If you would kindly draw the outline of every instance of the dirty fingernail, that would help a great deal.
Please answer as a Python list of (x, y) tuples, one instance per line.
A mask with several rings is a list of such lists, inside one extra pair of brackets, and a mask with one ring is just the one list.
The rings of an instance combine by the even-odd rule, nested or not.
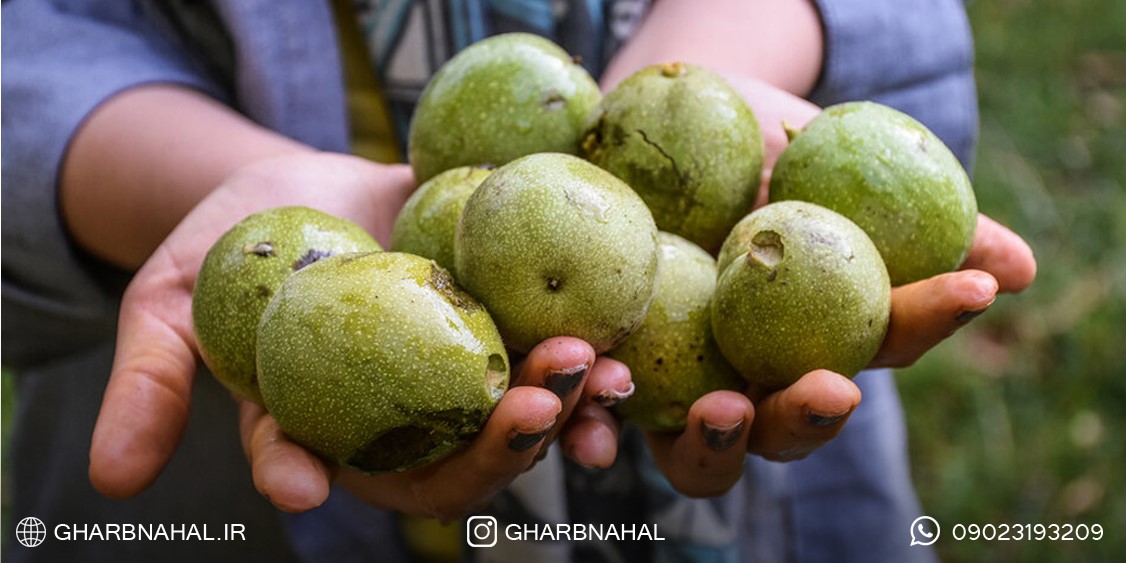
[(626, 390), (622, 391), (615, 389), (606, 389), (601, 391), (595, 395), (594, 400), (601, 406), (609, 408), (621, 403), (633, 395), (635, 391), (635, 384), (631, 382)]
[(587, 370), (587, 365), (584, 364), (577, 367), (554, 371), (549, 373), (545, 380), (545, 388), (551, 391), (561, 399), (565, 397), (575, 390), (583, 380)]
[(510, 440), (508, 444), (509, 449), (518, 452), (523, 452), (533, 447), (543, 440), (547, 433), (546, 431), (537, 433), (523, 433), (517, 432)]
[(965, 324), (984, 313), (989, 307), (985, 307), (987, 308), (975, 311), (964, 311), (958, 314), (955, 319), (959, 324)]
[(813, 425), (822, 427), (835, 425), (844, 419), (847, 415), (847, 413), (838, 415), (827, 416), (811, 412), (806, 414), (808, 421)]
[(735, 444), (741, 435), (744, 425), (744, 421), (740, 420), (735, 424), (724, 427), (719, 427), (713, 426), (705, 422), (702, 423), (702, 432), (705, 444), (711, 449), (718, 452), (725, 451)]

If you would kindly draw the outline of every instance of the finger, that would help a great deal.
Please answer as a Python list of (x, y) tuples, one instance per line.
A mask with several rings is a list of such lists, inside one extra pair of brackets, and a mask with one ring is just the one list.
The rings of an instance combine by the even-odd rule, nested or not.
[(837, 435), (861, 399), (860, 390), (851, 380), (828, 370), (816, 370), (805, 375), (789, 387), (769, 395), (756, 405), (756, 420), (750, 434), (748, 450), (770, 460), (785, 461), (803, 458), (820, 446)]
[(881, 348), (869, 367), (905, 367), (911, 365), (926, 352), (987, 309), (994, 302), (998, 289), (998, 281), (988, 273), (974, 270), (964, 270), (940, 275), (903, 286), (893, 288), (891, 309), (888, 330)]
[(543, 387), (551, 391), (561, 398), (571, 397), (574, 391), (580, 389), (588, 368), (595, 362), (595, 354), (592, 347), (581, 339), (566, 336), (549, 338), (532, 349), (518, 368), (513, 386), (535, 385)]
[(657, 465), (673, 487), (683, 494), (693, 497), (707, 497), (719, 495), (730, 489), (742, 476), (750, 430), (756, 417), (755, 410), (747, 396), (731, 391), (716, 391), (699, 398), (689, 410), (686, 429), (680, 433), (646, 433), (647, 439)]
[(182, 272), (167, 253), (158, 251), (129, 286), (122, 300), (114, 363), (91, 441), (89, 476), (92, 484), (102, 494), (115, 499), (131, 497), (145, 489), (154, 481), (170, 459), (184, 432), (189, 412), (192, 383), (196, 366), (190, 308), (191, 277)]
[(632, 396), (635, 390), (628, 366), (612, 358), (604, 356), (597, 358), (587, 377), (579, 403), (559, 433), (563, 454), (575, 462), (589, 468), (606, 468), (612, 465), (616, 458), (620, 423), (608, 409)]
[[(554, 393), (561, 401), (562, 407), (558, 420), (564, 421), (568, 420), (582, 396), (582, 389), (587, 376), (596, 359), (594, 349), (583, 340), (571, 337), (553, 337), (542, 342), (532, 349), (521, 365), (517, 379), (517, 385), (542, 387)], [(558, 424), (546, 436), (541, 453), (546, 453), (546, 446), (552, 442), (563, 428), (563, 424)]]
[(251, 464), (253, 480), (258, 491), (279, 509), (292, 513), (304, 512), (321, 505), (328, 498), (333, 471), (324, 461), (308, 450), (293, 442), (281, 431), (273, 417), (269, 416), (263, 407), (248, 401), (240, 400), (239, 427), (244, 449)]
[(975, 269), (987, 272), (996, 278), (1001, 292), (1010, 293), (1020, 292), (1031, 284), (1037, 272), (1037, 264), (1031, 248), (1019, 235), (985, 215), (979, 214), (973, 245), (967, 258), (963, 264), (961, 269)]
[(533, 386), (510, 388), (502, 398), (480, 433), (467, 448), (435, 463), (408, 472), (367, 477), (352, 471), (341, 472), (339, 481), (360, 497), (377, 506), (449, 521), (478, 508), (533, 464), (538, 448), (554, 425), (562, 407), (560, 399), (552, 392)]
[(584, 401), (575, 410), (561, 434), (559, 439), (563, 454), (569, 459), (587, 468), (607, 468), (613, 465), (618, 449), (618, 439), (620, 431), (620, 423), (610, 412), (608, 408), (593, 402)]
[(635, 388), (629, 368), (626, 364), (607, 356), (601, 356), (596, 359), (583, 387), (581, 400), (583, 403), (592, 402), (605, 407), (611, 407), (620, 403), (633, 395)]

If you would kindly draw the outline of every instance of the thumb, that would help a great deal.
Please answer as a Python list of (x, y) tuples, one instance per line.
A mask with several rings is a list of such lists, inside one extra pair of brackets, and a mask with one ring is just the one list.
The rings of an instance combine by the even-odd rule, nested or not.
[(120, 311), (115, 360), (92, 438), (90, 457), (89, 476), (94, 487), (105, 496), (118, 499), (130, 497), (144, 490), (154, 481), (170, 459), (183, 434), (189, 412), (192, 381), (196, 367), (194, 336), (191, 326), (191, 291), (196, 272), (184, 272), (162, 246), (138, 273), (124, 295)]

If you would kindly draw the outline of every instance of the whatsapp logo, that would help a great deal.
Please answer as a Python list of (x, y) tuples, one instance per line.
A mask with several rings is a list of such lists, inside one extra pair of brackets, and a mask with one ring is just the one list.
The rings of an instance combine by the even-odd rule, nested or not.
[(920, 516), (913, 521), (910, 528), (911, 540), (910, 546), (920, 545), (921, 546), (929, 546), (936, 542), (941, 532), (939, 524), (934, 518), (927, 516)]

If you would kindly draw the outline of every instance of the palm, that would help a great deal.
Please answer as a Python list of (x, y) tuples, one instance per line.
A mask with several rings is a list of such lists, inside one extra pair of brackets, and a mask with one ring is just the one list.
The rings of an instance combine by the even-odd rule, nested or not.
[(280, 205), (305, 205), (349, 218), (385, 240), (392, 220), (414, 183), (406, 167), (382, 167), (339, 155), (304, 155), (267, 161), (236, 174), (195, 207), (151, 256), (132, 281), (122, 300), (115, 363), (91, 447), (91, 478), (98, 489), (112, 497), (130, 496), (147, 487), (157, 476), (176, 447), (185, 425), (189, 407), (192, 376), (196, 368), (196, 345), (191, 323), (191, 294), (199, 267), (210, 245), (238, 220), (256, 211)]

